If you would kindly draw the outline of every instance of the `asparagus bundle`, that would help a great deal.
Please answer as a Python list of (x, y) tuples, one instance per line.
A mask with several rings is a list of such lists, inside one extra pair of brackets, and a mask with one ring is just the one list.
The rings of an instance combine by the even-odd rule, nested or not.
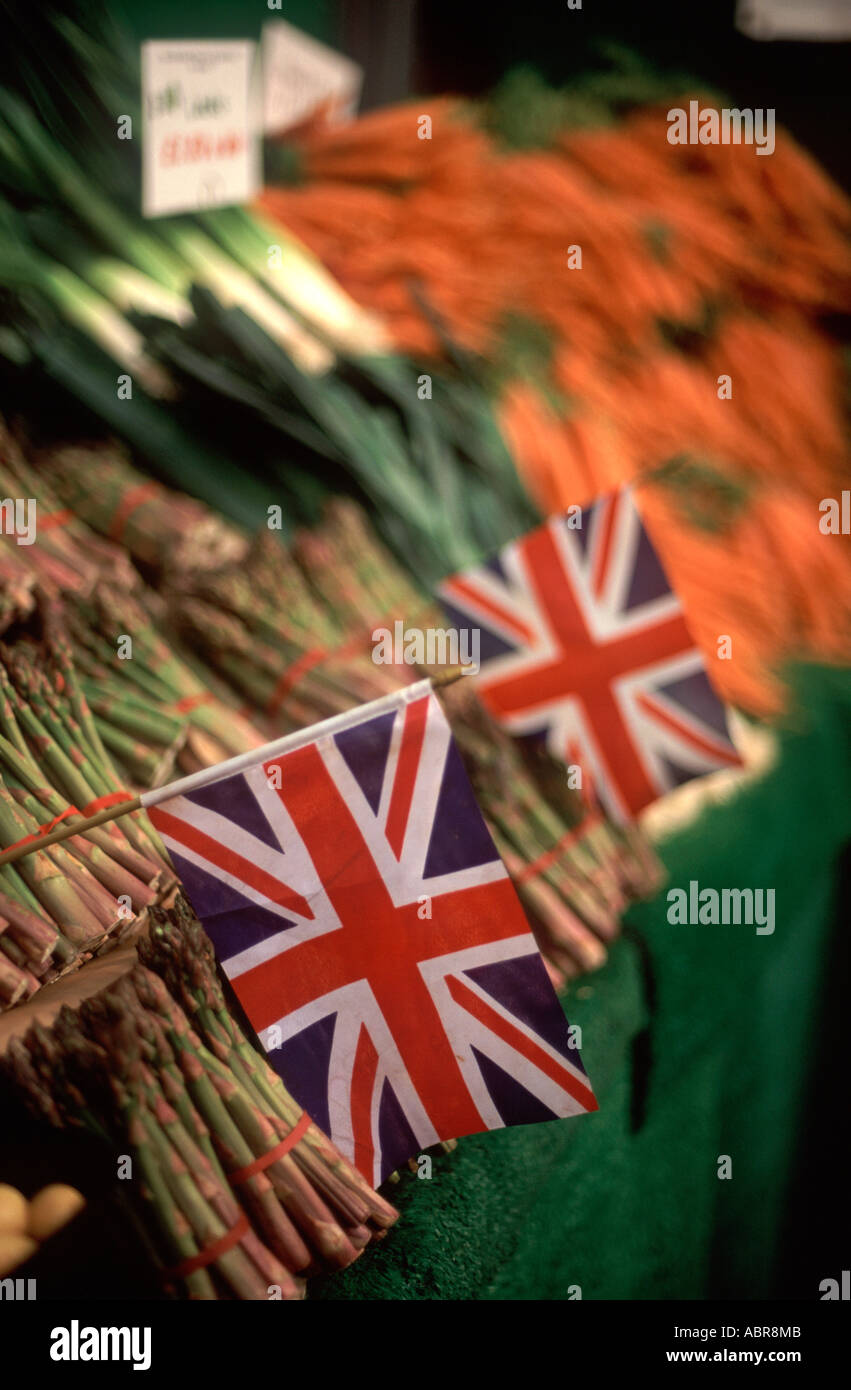
[[(14, 1004), (71, 966), (79, 965), (150, 905), (174, 880), (164, 849), (146, 817), (139, 812), (25, 856), (0, 870), (0, 1008)], [(40, 635), (23, 635), (13, 646), (0, 645), (0, 846), (5, 849), (39, 835), (58, 823), (78, 819), (128, 795), (108, 756), (80, 688), (54, 600), (39, 595)]]
[[(444, 620), (436, 606), (420, 594), (374, 534), (359, 507), (347, 499), (328, 502), (320, 526), (298, 531), (289, 550), (268, 527), (256, 535), (245, 558), (213, 569), (187, 568), (178, 574), (159, 569), (172, 635), (207, 662), (199, 677), (208, 687), (215, 676), (247, 704), (254, 724), (271, 736), (300, 728), (374, 698), (422, 673), (405, 664), (393, 666), (375, 663), (373, 633), (377, 627), (441, 628)], [(556, 983), (601, 964), (628, 899), (653, 892), (659, 881), (659, 863), (636, 828), (614, 826), (566, 785), (565, 773), (542, 753), (533, 763), (489, 720), (467, 681), (445, 695), (449, 715), (485, 815), (526, 908)], [(106, 742), (121, 757), (110, 721), (166, 744), (177, 709), (190, 707), (190, 721), (205, 721), (207, 733), (225, 735), (234, 714), (204, 704), (199, 683), (184, 687), (173, 673), (184, 669), (173, 647), (164, 643), (138, 602), (124, 595), (119, 604), (99, 586), (88, 603), (76, 602), (74, 630), (86, 687)], [(104, 510), (85, 488), (80, 454), (66, 450), (60, 468), (46, 455), (47, 474), (96, 526), (103, 526)], [(121, 461), (104, 451), (98, 464), (111, 499), (126, 482)], [(114, 643), (116, 631), (131, 632), (142, 661), (115, 662)], [(206, 744), (207, 763), (243, 749), (223, 742)], [(176, 755), (181, 770), (193, 770), (205, 760), (184, 747)]]
[(172, 609), (179, 632), (258, 712), (273, 722), (276, 732), (288, 732), (377, 697), (398, 686), (398, 678), (369, 660), (366, 648), (366, 628), (357, 633), (356, 649), (350, 648), (351, 636), (334, 612), (311, 593), (302, 572), (269, 532), (259, 535), (244, 566), (201, 577), (183, 592)]
[(395, 1222), (398, 1213), (365, 1182), (298, 1106), (228, 1012), (216, 972), (211, 943), (183, 899), (178, 899), (173, 912), (154, 911), (151, 937), (138, 948), (142, 961), (118, 981), (74, 1010), (64, 1007), (50, 1032), (38, 1024), (10, 1044), (2, 1066), (35, 1111), (55, 1125), (86, 1126), (120, 1151), (130, 1153), (156, 1226), (165, 1281), (191, 1299), (302, 1297), (304, 1275), (346, 1267)]
[[(161, 761), (171, 750), (175, 769), (186, 774), (262, 744), (263, 736), (233, 708), (233, 699), (209, 671), (200, 668), (162, 636), (150, 612), (157, 604), (149, 590), (138, 596), (114, 593), (106, 584), (98, 585), (87, 602), (79, 601), (68, 608), (68, 626), (75, 643), (82, 690), (87, 695), (101, 736), (138, 785), (153, 785), (165, 780), (166, 767)], [(131, 638), (131, 655), (126, 659), (119, 658), (116, 641), (122, 636)]]
[[(178, 706), (192, 706), (191, 724), (212, 737), (224, 738), (234, 715), (209, 714), (202, 688), (213, 683), (210, 667), (262, 718), (267, 713), (277, 716), (276, 729), (295, 728), (350, 707), (353, 698), (367, 702), (399, 684), (368, 658), (370, 632), (383, 613), (361, 613), (329, 601), (330, 575), (315, 587), (317, 564), (310, 573), (298, 562), (312, 542), (305, 532), (291, 555), (271, 529), (259, 530), (245, 555), (243, 537), (195, 501), (155, 485), (151, 491), (115, 450), (60, 448), (39, 453), (39, 465), (64, 503), (101, 535), (115, 534), (113, 520), (127, 495), (142, 502), (131, 512), (125, 507), (124, 545), (166, 595), (172, 637), (208, 663), (198, 683), (156, 635), (147, 614), (124, 597), (119, 604), (101, 585), (88, 602), (75, 604), (75, 637), (81, 648), (80, 667), (116, 700), (114, 647), (116, 632), (130, 632), (143, 663), (120, 662), (120, 679), (158, 702), (165, 715)], [(170, 552), (171, 517), (199, 530), (200, 539), (212, 531), (223, 539), (203, 563), (181, 564)], [(184, 553), (195, 553), (200, 540), (186, 540)], [(252, 746), (245, 741), (219, 755)], [(323, 552), (323, 538), (317, 534), (314, 544)]]
[(0, 631), (4, 631), (11, 625), (24, 619), (32, 613), (35, 605), (34, 591), (37, 580), (37, 574), (32, 564), (27, 563), (26, 552), (14, 544), (0, 545)]
[(243, 533), (188, 496), (170, 492), (132, 467), (119, 443), (66, 446), (43, 451), (35, 456), (36, 466), (49, 472), (52, 485), (70, 511), (84, 517), (89, 527), (102, 536), (121, 543), (138, 567), (156, 578), (178, 575), (184, 571), (215, 569), (227, 563), (240, 563), (248, 549), (248, 539)]
[(3, 585), (4, 602), (0, 614), (0, 630), (33, 611), (32, 589), (36, 583), (51, 585), (66, 593), (87, 594), (105, 573), (114, 586), (132, 589), (139, 581), (124, 549), (99, 538), (79, 519), (68, 505), (63, 505), (45, 479), (41, 467), (28, 462), (22, 448), (0, 417), (0, 490), (5, 498), (35, 503), (32, 533), (23, 545), (5, 525), (0, 533), (0, 581)]
[[(189, 772), (260, 744), (262, 737), (210, 690), (210, 672), (202, 678), (158, 636), (143, 600), (155, 606), (155, 593), (144, 585), (133, 562), (157, 579), (176, 575), (184, 568), (240, 560), (248, 539), (187, 497), (166, 492), (131, 468), (117, 447), (109, 445), (27, 450), (30, 457), (0, 422), (0, 484), (14, 496), (29, 496), (37, 503), (33, 543), (18, 547), (10, 534), (0, 552), (0, 631), (34, 615), (37, 585), (61, 590), (68, 600), (64, 615), (75, 644), (81, 693), (87, 698), (99, 735), (126, 783), (139, 787), (157, 785), (177, 772)], [(125, 661), (116, 649), (120, 636), (131, 636), (136, 659)]]

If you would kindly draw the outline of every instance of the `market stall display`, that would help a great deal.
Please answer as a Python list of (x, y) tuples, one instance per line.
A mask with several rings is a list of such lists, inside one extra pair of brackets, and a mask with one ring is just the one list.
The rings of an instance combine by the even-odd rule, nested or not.
[[(0, 1102), (26, 1107), (40, 1146), (85, 1135), (105, 1157), (129, 1164), (110, 1199), (131, 1217), (158, 1293), (197, 1301), (509, 1296), (512, 1267), (548, 1297), (565, 1297), (567, 1259), (585, 1260), (590, 1296), (634, 1297), (646, 1270), (614, 1277), (587, 1237), (611, 1207), (639, 1232), (663, 1296), (704, 1296), (714, 1255), (705, 1171), (749, 1134), (734, 1101), (746, 1095), (760, 1129), (759, 1154), (718, 1230), (750, 1225), (768, 1250), (792, 1158), (781, 1138), (802, 1116), (804, 1022), (788, 1027), (778, 1051), (793, 1078), (787, 1093), (758, 1075), (794, 972), (816, 998), (844, 817), (841, 720), (851, 640), (851, 563), (820, 513), (847, 507), (842, 344), (850, 292), (847, 199), (781, 127), (766, 160), (744, 142), (677, 145), (664, 134), (672, 109), (724, 101), (687, 76), (656, 73), (626, 53), (559, 89), (521, 68), (486, 97), (427, 96), (341, 121), (334, 102), (265, 143), (265, 188), (251, 203), (142, 217), (140, 135), (149, 116), (137, 49), (98, 0), (44, 6), (37, 29), (15, 0), (0, 3), (0, 331)], [(31, 1198), (0, 1180), (0, 1274), (29, 1270), (97, 1207), (60, 1166)], [(789, 905), (734, 951), (728, 922), (672, 919), (666, 890), (697, 901), (698, 878), (741, 874), (782, 884)], [(680, 1230), (690, 1183), (701, 1267), (691, 1273), (628, 1195), (628, 1164), (645, 1164), (654, 1202), (685, 1173), (669, 1213)], [(777, 817), (811, 752), (819, 790), (837, 822), (821, 840)], [(693, 839), (668, 790), (710, 776)], [(724, 700), (770, 752), (757, 762), (731, 737)], [(562, 1120), (598, 1108), (605, 1112), (574, 1142)], [(295, 779), (269, 801), (276, 762)], [(819, 916), (800, 887), (811, 871)], [(754, 1195), (767, 1189), (761, 1232)]]
[[(401, 625), (444, 630), (439, 608), (417, 591), (379, 542), (356, 506), (341, 499), (329, 505), (321, 526), (297, 533), (289, 552), (274, 531), (262, 530), (251, 541), (200, 506), (143, 478), (114, 448), (89, 446), (36, 452), (37, 475), (27, 478), (45, 511), (65, 518), (76, 542), (98, 545), (86, 522), (111, 539), (83, 597), (67, 582), (65, 609), (53, 605), (52, 634), (67, 631), (75, 652), (74, 688), (80, 716), (131, 787), (147, 788), (258, 746), (263, 741), (380, 696), (412, 678), (412, 665), (375, 663), (375, 631)], [(526, 761), (488, 719), (472, 692), (455, 688), (444, 695), (468, 770), (558, 983), (601, 964), (628, 899), (652, 893), (660, 876), (652, 851), (635, 827), (611, 821), (583, 798), (545, 757)], [(201, 534), (214, 538), (197, 562), (187, 541), (175, 548), (172, 528), (188, 515)], [(40, 536), (23, 554), (22, 565), (43, 572)], [(30, 639), (15, 644), (18, 671), (28, 653), (42, 652)], [(20, 475), (27, 476), (23, 452), (6, 436)], [(101, 485), (93, 492), (84, 485), (91, 468)], [(65, 524), (47, 531), (48, 539), (65, 532)], [(128, 660), (120, 638), (132, 638)], [(142, 583), (142, 570), (157, 588)]]

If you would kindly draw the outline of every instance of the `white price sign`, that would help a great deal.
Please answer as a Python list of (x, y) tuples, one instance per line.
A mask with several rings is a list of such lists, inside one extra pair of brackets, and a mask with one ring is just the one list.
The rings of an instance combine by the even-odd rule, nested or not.
[(330, 120), (350, 118), (357, 110), (363, 79), (363, 72), (359, 65), (284, 21), (268, 22), (263, 28), (262, 49), (264, 104), (264, 129), (267, 134), (281, 133), (320, 113)]
[(253, 76), (256, 45), (248, 41), (148, 41), (142, 47), (143, 157), (143, 216), (150, 217), (247, 202), (258, 192), (261, 180), (260, 142)]
[(846, 0), (782, 0), (738, 0), (735, 19), (736, 27), (750, 38), (757, 40), (841, 41), (851, 39), (851, 7)]

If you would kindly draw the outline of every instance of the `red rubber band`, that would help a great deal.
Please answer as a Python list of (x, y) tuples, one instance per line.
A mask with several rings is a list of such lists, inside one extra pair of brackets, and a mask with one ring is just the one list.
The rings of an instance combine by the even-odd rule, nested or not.
[(150, 480), (128, 490), (120, 500), (109, 526), (108, 533), (111, 540), (118, 542), (122, 540), (125, 528), (130, 517), (137, 508), (160, 493), (160, 486), (157, 482)]
[(283, 672), (276, 685), (268, 702), (266, 711), (267, 715), (272, 716), (277, 713), (286, 696), (308, 671), (327, 658), (328, 652), (322, 648), (315, 648), (305, 653), (295, 662)]
[(292, 1131), (275, 1147), (249, 1164), (227, 1174), (230, 1184), (241, 1184), (256, 1174), (264, 1170), (298, 1143), (311, 1124), (311, 1119), (307, 1112), (303, 1112), (298, 1122)]
[[(315, 648), (305, 653), (284, 671), (271, 695), (265, 711), (269, 717), (276, 714), (286, 696), (303, 677), (310, 670), (323, 661), (348, 657), (360, 650), (367, 651), (374, 629), (378, 624), (378, 620), (369, 627), (353, 632), (339, 645), (331, 649)], [(245, 707), (249, 717), (252, 713), (251, 707)], [(386, 617), (385, 623), (395, 620)]]
[(135, 800), (133, 795), (125, 791), (119, 791), (96, 798), (83, 808), (82, 814), (87, 817), (95, 814), (99, 811), (122, 802)]
[(247, 1217), (242, 1212), (235, 1225), (220, 1238), (191, 1257), (164, 1271), (162, 1277), (164, 1282), (169, 1283), (184, 1279), (193, 1273), (207, 1267), (241, 1241), (250, 1229)]
[(66, 508), (41, 516), (38, 520), (38, 525), (41, 530), (48, 530), (64, 526), (73, 519), (74, 515), (70, 509)]
[[(359, 651), (367, 651), (375, 628), (379, 624), (377, 619), (370, 627), (351, 632), (340, 645), (329, 649), (315, 648), (305, 653), (294, 663), (284, 671), (272, 693), (266, 708), (266, 715), (271, 716), (276, 714), (286, 696), (307, 672), (323, 661), (345, 658)], [(250, 706), (245, 708), (249, 718), (253, 712)], [(391, 618), (384, 618), (385, 623), (395, 621)]]
[(545, 871), (569, 848), (601, 821), (602, 817), (598, 814), (593, 814), (585, 819), (580, 825), (569, 830), (551, 847), (530, 864), (526, 865), (523, 871), (514, 877), (514, 883), (523, 883)]
[(180, 699), (171, 706), (172, 710), (176, 713), (188, 713), (201, 705), (215, 702), (215, 696), (209, 691), (204, 691), (194, 694), (185, 696)]
[[(352, 631), (342, 644), (329, 654), (333, 657), (348, 657), (360, 651), (367, 653), (373, 640), (373, 633), (377, 627), (392, 628), (397, 620), (396, 614), (385, 614), (380, 618), (376, 618), (370, 626), (356, 631)], [(420, 616), (420, 612), (415, 612), (414, 617)]]
[(63, 820), (72, 815), (78, 815), (82, 813), (74, 806), (69, 806), (48, 823), (40, 827), (38, 833), (32, 833), (10, 846), (5, 847), (4, 852), (11, 849), (40, 840), (47, 835)]

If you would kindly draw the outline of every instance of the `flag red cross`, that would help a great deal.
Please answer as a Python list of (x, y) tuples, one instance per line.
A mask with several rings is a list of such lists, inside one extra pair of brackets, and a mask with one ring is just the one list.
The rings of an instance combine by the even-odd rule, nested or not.
[[(326, 993), (365, 978), (373, 992), (423, 1106), (444, 1138), (483, 1130), (487, 1126), (466, 1087), (457, 1057), (418, 965), (428, 959), (528, 933), (528, 926), (509, 878), (434, 896), (429, 917), (419, 915), (420, 903), (394, 904), (353, 815), (328, 771), (315, 743), (264, 764), (265, 770), (281, 765), (281, 785), (276, 791), (299, 832), (342, 927), (301, 942), (240, 975), (235, 983), (239, 997), (258, 1032)], [(449, 986), (453, 998), (575, 1097), (588, 1111), (598, 1108), (591, 1090), (473, 991), (454, 979)], [(372, 1041), (361, 1027), (353, 1073), (352, 1113), (358, 1159), (371, 1149), (371, 1098), (379, 1060)], [(415, 704), (406, 713), (415, 722)]]
[(617, 770), (617, 782), (626, 803), (632, 810), (645, 805), (658, 794), (627, 727), (612, 683), (616, 678), (692, 650), (694, 645), (681, 612), (632, 633), (602, 641), (591, 632), (569, 581), (551, 528), (545, 525), (523, 541), (527, 573), (538, 606), (559, 646), (556, 656), (515, 676), (501, 676), (489, 685), (486, 671), (480, 681), (483, 700), (499, 719), (572, 695), (581, 699), (588, 722), (596, 728), (600, 747), (605, 749), (607, 762)]

